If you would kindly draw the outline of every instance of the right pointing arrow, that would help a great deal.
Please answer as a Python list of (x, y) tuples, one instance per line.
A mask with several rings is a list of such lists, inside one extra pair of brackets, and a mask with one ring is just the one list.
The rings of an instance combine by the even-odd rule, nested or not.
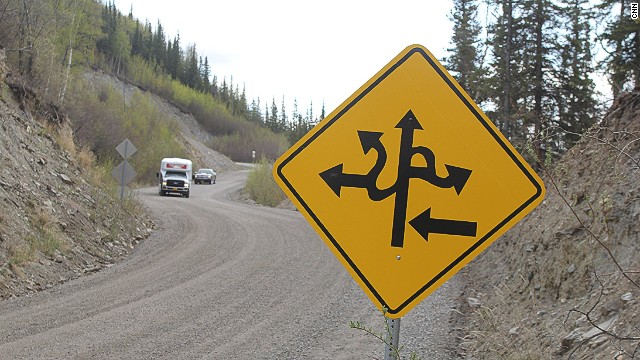
[(427, 209), (408, 223), (427, 241), (430, 233), (437, 234), (454, 235), (472, 237), (476, 237), (477, 227), (477, 223), (475, 222), (441, 219), (432, 218), (430, 214), (431, 208)]

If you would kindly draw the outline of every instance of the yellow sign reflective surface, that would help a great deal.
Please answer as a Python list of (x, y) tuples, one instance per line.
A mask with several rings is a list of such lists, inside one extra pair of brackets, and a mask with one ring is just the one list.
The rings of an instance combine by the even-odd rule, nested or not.
[(408, 47), (283, 155), (274, 166), (274, 178), (378, 308), (387, 307), (390, 318), (400, 317), (441, 285), (541, 202), (545, 192), (543, 183), (511, 145), (426, 48), (417, 45)]

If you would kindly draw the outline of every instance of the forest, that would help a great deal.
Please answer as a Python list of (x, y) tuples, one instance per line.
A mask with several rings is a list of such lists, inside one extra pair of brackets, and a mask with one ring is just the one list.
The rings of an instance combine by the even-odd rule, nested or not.
[[(636, 15), (632, 16), (632, 5), (630, 1), (546, 0), (495, 0), (491, 1), (455, 0), (451, 20), (454, 26), (449, 55), (443, 62), (462, 86), (496, 124), (504, 135), (524, 152), (530, 162), (549, 161), (561, 155), (577, 142), (583, 132), (598, 123), (607, 107), (624, 92), (632, 90), (637, 84), (640, 67), (640, 25)], [(610, 88), (610, 94), (597, 92), (595, 80), (598, 74), (604, 74)]]
[[(248, 161), (247, 148), (257, 149), (258, 155), (273, 159), (325, 117), (324, 105), (315, 116), (312, 104), (303, 114), (296, 102), (292, 113), (285, 112), (284, 97), (279, 108), (275, 100), (247, 99), (245, 85), (234, 83), (233, 78), (218, 79), (207, 58), (197, 53), (196, 44), (185, 45), (179, 35), (169, 38), (160, 22), (152, 24), (138, 20), (133, 13), (122, 14), (112, 1), (82, 0), (0, 0), (0, 44), (6, 53), (8, 63), (25, 82), (48, 101), (73, 117), (76, 140), (92, 149), (99, 159), (113, 160), (113, 145), (119, 143), (124, 133), (132, 133), (141, 143), (150, 132), (160, 139), (171, 135), (171, 121), (158, 121), (147, 99), (137, 99), (122, 108), (122, 95), (111, 89), (92, 89), (83, 74), (90, 69), (102, 71), (164, 98), (195, 117), (214, 137), (209, 146), (238, 161)], [(631, 2), (607, 0), (454, 0), (450, 17), (453, 30), (447, 57), (441, 60), (461, 85), (531, 163), (554, 160), (572, 147), (585, 130), (598, 123), (606, 107), (622, 93), (633, 89), (638, 82), (640, 49), (639, 40), (640, 22), (631, 15)], [(596, 74), (603, 74), (610, 86), (610, 95), (596, 91)], [(180, 154), (179, 143), (168, 147), (175, 154)], [(126, 107), (136, 105), (141, 110), (134, 112)], [(150, 153), (162, 152), (149, 144)]]

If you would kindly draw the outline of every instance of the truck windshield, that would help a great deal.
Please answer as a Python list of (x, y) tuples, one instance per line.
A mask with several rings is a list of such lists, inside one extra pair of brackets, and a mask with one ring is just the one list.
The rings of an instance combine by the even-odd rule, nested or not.
[(186, 173), (182, 172), (167, 171), (166, 174), (167, 177), (171, 176), (172, 177), (176, 177), (185, 178), (185, 179), (187, 178)]

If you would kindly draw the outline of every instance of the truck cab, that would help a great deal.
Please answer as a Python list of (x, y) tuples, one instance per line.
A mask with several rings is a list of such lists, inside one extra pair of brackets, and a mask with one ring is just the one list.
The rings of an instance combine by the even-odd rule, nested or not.
[(156, 174), (159, 178), (159, 192), (160, 196), (175, 193), (179, 194), (189, 199), (192, 174), (192, 163), (189, 159), (173, 158), (164, 158), (161, 162), (161, 167), (160, 172)]

